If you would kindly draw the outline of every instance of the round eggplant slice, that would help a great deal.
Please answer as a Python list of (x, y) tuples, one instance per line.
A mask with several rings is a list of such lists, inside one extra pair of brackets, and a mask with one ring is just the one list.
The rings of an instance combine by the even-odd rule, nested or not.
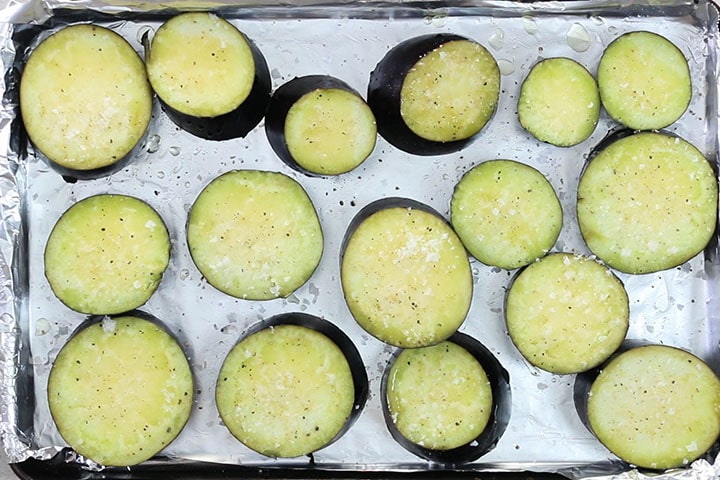
[(634, 130), (650, 130), (664, 128), (679, 119), (689, 106), (692, 94), (691, 76), (686, 58), (683, 54), (672, 42), (657, 34), (645, 31), (635, 31), (623, 35), (614, 40), (606, 49), (601, 58), (598, 67), (598, 84), (603, 105), (610, 116), (620, 123)]
[(50, 411), (61, 435), (76, 452), (103, 466), (131, 466), (149, 459), (158, 453), (178, 435), (188, 420), (193, 402), (193, 378), (188, 361), (178, 342), (154, 318), (140, 312), (130, 312), (126, 315), (115, 317), (93, 317), (83, 324), (63, 347), (54, 362), (49, 376), (47, 392)]
[(224, 424), (237, 439), (250, 448), (266, 456), (287, 458), (310, 454), (330, 444), (342, 436), (350, 427), (362, 410), (368, 394), (367, 376), (361, 357), (349, 338), (340, 330), (329, 322), (306, 314), (293, 313), (280, 315), (260, 324), (241, 340), (229, 353), (220, 370), (216, 391), (216, 403)]
[(305, 283), (316, 269), (323, 251), (323, 236), (317, 213), (309, 197), (301, 185), (286, 175), (270, 171), (239, 170), (226, 173), (212, 181), (199, 195), (190, 210), (187, 231), (188, 246), (195, 264), (209, 283), (219, 290), (234, 297), (252, 300), (266, 300), (288, 296)]
[(377, 132), (374, 115), (362, 97), (342, 80), (327, 76), (316, 75), (296, 78), (279, 87), (273, 94), (266, 117), (265, 128), (268, 139), (273, 149), (283, 161), (293, 168), (310, 174), (335, 175), (345, 173), (357, 167), (372, 153), (376, 142)]
[(495, 59), (482, 45), (461, 36), (450, 34), (439, 34), (414, 37), (399, 44), (389, 51), (371, 73), (368, 91), (368, 103), (376, 116), (379, 133), (389, 142), (401, 150), (418, 155), (434, 155), (455, 152), (466, 146), (476, 134), (483, 129), (495, 111), (499, 99), (500, 85), (500, 71)]
[(177, 15), (166, 22), (157, 30), (149, 46), (146, 40), (146, 66), (149, 79), (167, 114), (178, 126), (196, 136), (210, 140), (223, 140), (245, 136), (259, 124), (265, 114), (270, 97), (271, 83), (269, 70), (263, 55), (254, 43), (229, 22), (213, 14), (204, 12), (191, 12)]
[(615, 356), (599, 370), (577, 376), (575, 390), (578, 412), (596, 437), (613, 453), (625, 461), (637, 467), (660, 470), (684, 466), (706, 453), (720, 437), (720, 380), (704, 361), (688, 352), (677, 348), (663, 345), (644, 345), (631, 348)]
[(393, 437), (412, 453), (428, 460), (449, 464), (459, 464), (473, 461), (491, 450), (505, 431), (510, 415), (510, 397), (509, 376), (490, 351), (474, 339), (462, 333), (455, 333), (450, 339), (432, 346), (401, 350), (388, 366), (382, 380), (381, 393), (386, 424)]
[(68, 307), (78, 312), (97, 315), (117, 314), (131, 310), (144, 304), (156, 290), (169, 263), (171, 246), (168, 231), (162, 219), (154, 209), (140, 199), (124, 195), (100, 194), (81, 200), (64, 212), (53, 228), (46, 243), (44, 258), (45, 275), (54, 294)]
[(595, 367), (609, 358), (620, 346), (625, 338), (629, 325), (629, 299), (622, 282), (606, 267), (591, 258), (564, 253), (557, 253), (549, 255), (526, 267), (514, 279), (507, 293), (505, 308), (506, 323), (510, 337), (522, 355), (532, 364), (544, 370), (558, 374), (570, 374), (585, 371)]
[(20, 83), (20, 108), (24, 126), (30, 140), (53, 168), (62, 174), (75, 178), (87, 179), (109, 174), (123, 167), (131, 158), (131, 152), (144, 136), (151, 118), (152, 104), (152, 93), (141, 58), (125, 39), (113, 31), (99, 26), (82, 24), (65, 27), (46, 38), (31, 53), (24, 67)]
[(485, 264), (507, 269), (519, 268), (545, 255), (554, 246), (562, 227), (562, 207), (552, 186), (540, 172), (529, 166), (511, 160), (495, 160), (479, 164), (466, 173), (456, 186), (451, 201), (451, 221), (454, 229), (471, 255)]
[(458, 329), (467, 315), (472, 297), (473, 281), (468, 257), (460, 240), (449, 225), (439, 214), (423, 204), (405, 199), (384, 199), (368, 206), (359, 213), (348, 230), (341, 260), (341, 279), (344, 296), (354, 318), (367, 332), (386, 343), (404, 348), (428, 346), (446, 339)]
[(597, 84), (591, 73), (584, 67), (572, 59), (556, 57), (543, 60), (534, 66), (522, 84), (518, 104), (518, 115), (520, 124), (538, 140), (558, 146), (564, 147), (576, 145), (587, 139), (594, 131), (599, 120), (600, 108), (600, 98)]
[(602, 143), (596, 154), (587, 165), (579, 182), (577, 205), (578, 220), (582, 235), (591, 251), (611, 267), (626, 273), (641, 274), (665, 270), (682, 264), (702, 251), (713, 236), (716, 227), (718, 196), (717, 179), (711, 165), (695, 147), (681, 138), (661, 133), (645, 132), (630, 134), (624, 132)]

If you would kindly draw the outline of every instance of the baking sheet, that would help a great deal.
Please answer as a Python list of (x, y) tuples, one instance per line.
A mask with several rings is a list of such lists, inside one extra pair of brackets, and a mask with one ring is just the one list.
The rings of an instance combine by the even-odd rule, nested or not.
[[(520, 85), (529, 68), (542, 57), (565, 56), (576, 59), (594, 73), (605, 45), (624, 32), (645, 29), (662, 34), (675, 43), (688, 57), (693, 81), (693, 98), (687, 113), (667, 130), (688, 139), (716, 165), (718, 161), (717, 110), (717, 12), (709, 3), (688, 1), (592, 2), (493, 2), (355, 3), (267, 5), (227, 2), (54, 2), (10, 2), (0, 15), (1, 56), (5, 70), (0, 128), (0, 211), (3, 221), (0, 231), (0, 429), (10, 461), (49, 458), (66, 447), (49, 416), (44, 390), (52, 360), (73, 330), (85, 317), (64, 307), (53, 295), (43, 275), (43, 245), (56, 219), (75, 201), (97, 193), (125, 193), (145, 200), (162, 215), (172, 236), (172, 259), (158, 291), (142, 309), (160, 318), (184, 340), (197, 379), (196, 400), (190, 421), (177, 439), (162, 453), (169, 459), (274, 467), (309, 467), (309, 457), (279, 461), (252, 452), (233, 438), (221, 423), (214, 405), (214, 382), (225, 355), (245, 330), (260, 320), (284, 312), (302, 311), (331, 320), (353, 339), (362, 354), (370, 381), (370, 398), (358, 421), (338, 442), (314, 454), (314, 463), (340, 469), (376, 471), (424, 471), (431, 467), (396, 444), (385, 427), (378, 396), (382, 373), (394, 349), (370, 337), (354, 322), (341, 296), (338, 253), (346, 227), (363, 206), (382, 197), (406, 197), (423, 202), (447, 216), (452, 188), (465, 171), (481, 161), (504, 157), (530, 164), (548, 176), (563, 203), (564, 227), (554, 250), (588, 253), (577, 227), (574, 205), (579, 172), (592, 147), (618, 126), (603, 113), (593, 136), (574, 148), (559, 148), (537, 142), (517, 123), (516, 106)], [(221, 142), (203, 141), (177, 129), (156, 105), (147, 137), (127, 168), (106, 178), (69, 183), (35, 156), (31, 146), (25, 154), (17, 120), (16, 68), (25, 54), (33, 23), (57, 28), (71, 21), (93, 21), (118, 31), (140, 52), (142, 34), (153, 31), (173, 10), (217, 8), (254, 41), (266, 56), (275, 88), (297, 75), (326, 74), (340, 78), (365, 93), (370, 72), (386, 51), (403, 39), (426, 33), (453, 32), (479, 41), (497, 58), (502, 74), (500, 105), (493, 119), (470, 146), (455, 154), (419, 158), (399, 151), (380, 138), (371, 157), (355, 171), (333, 178), (308, 177), (285, 166), (269, 148), (262, 124), (245, 138)], [(278, 170), (300, 181), (316, 205), (325, 233), (325, 249), (320, 265), (310, 281), (287, 299), (259, 302), (234, 299), (208, 286), (190, 259), (183, 233), (188, 209), (202, 188), (220, 173), (239, 168)], [(470, 312), (460, 330), (482, 341), (509, 371), (513, 402), (509, 427), (493, 451), (462, 468), (475, 471), (521, 471), (558, 472), (575, 477), (614, 473), (627, 469), (586, 430), (574, 411), (572, 392), (574, 376), (557, 376), (529, 366), (511, 344), (503, 324), (502, 305), (506, 287), (513, 273), (471, 261), (476, 287)], [(632, 276), (619, 273), (631, 298), (631, 323), (628, 338), (659, 342), (689, 349), (720, 371), (720, 301), (717, 297), (720, 259), (716, 240), (706, 251), (679, 268), (656, 274)], [(720, 470), (716, 449), (703, 460), (671, 477), (718, 478)]]

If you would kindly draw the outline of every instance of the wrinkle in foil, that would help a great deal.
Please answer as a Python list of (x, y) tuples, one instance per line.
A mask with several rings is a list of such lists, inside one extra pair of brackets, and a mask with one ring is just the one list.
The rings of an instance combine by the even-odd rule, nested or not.
[[(173, 236), (173, 256), (160, 288), (143, 309), (156, 315), (188, 341), (188, 351), (199, 384), (193, 416), (179, 437), (163, 453), (172, 461), (204, 461), (247, 465), (305, 467), (308, 459), (271, 461), (243, 448), (221, 425), (213, 404), (213, 379), (225, 354), (246, 329), (260, 319), (282, 312), (303, 311), (334, 320), (356, 343), (369, 370), (371, 397), (359, 420), (341, 440), (315, 454), (315, 463), (345, 469), (420, 471), (430, 468), (396, 444), (385, 430), (377, 396), (379, 380), (393, 350), (364, 333), (350, 317), (341, 297), (337, 298), (337, 256), (346, 225), (363, 206), (381, 196), (404, 196), (423, 201), (447, 216), (451, 187), (473, 164), (494, 158), (512, 158), (535, 166), (548, 176), (564, 205), (564, 228), (555, 250), (587, 253), (574, 221), (574, 193), (580, 168), (589, 150), (615, 125), (604, 114), (592, 138), (577, 147), (561, 150), (535, 141), (517, 126), (514, 104), (522, 77), (539, 58), (560, 55), (576, 58), (594, 73), (600, 53), (610, 40), (623, 32), (645, 28), (667, 35), (687, 54), (692, 69), (695, 95), (688, 113), (670, 129), (691, 141), (711, 160), (718, 164), (717, 117), (717, 13), (705, 3), (666, 0), (641, 2), (598, 1), (552, 2), (461, 1), (457, 2), (322, 2), (297, 0), (281, 6), (254, 2), (124, 2), (11, 0), (0, 13), (0, 56), (4, 71), (0, 117), (0, 395), (0, 432), (11, 461), (52, 457), (65, 447), (49, 415), (43, 389), (52, 360), (65, 340), (84, 317), (58, 305), (42, 275), (42, 246), (56, 218), (75, 201), (98, 192), (121, 192), (137, 195), (158, 209)], [(98, 21), (120, 32), (140, 53), (142, 32), (159, 27), (160, 16), (135, 21), (133, 16), (172, 9), (215, 9), (229, 16), (266, 53), (275, 88), (296, 75), (327, 73), (342, 78), (364, 93), (368, 75), (383, 53), (402, 39), (421, 33), (450, 31), (474, 38), (489, 48), (501, 67), (503, 93), (495, 117), (472, 145), (459, 154), (419, 159), (397, 151), (380, 138), (374, 154), (357, 170), (335, 179), (308, 178), (284, 167), (268, 148), (261, 125), (246, 138), (222, 143), (206, 143), (177, 130), (155, 104), (153, 123), (132, 164), (109, 178), (68, 185), (30, 151), (25, 157), (17, 144), (17, 99), (7, 82), (25, 52), (16, 52), (13, 35), (30, 24), (62, 26), (65, 15)], [(188, 207), (207, 181), (232, 168), (265, 168), (284, 172), (302, 183), (318, 208), (327, 242), (321, 265), (308, 283), (287, 299), (264, 302), (244, 302), (224, 296), (205, 283), (189, 259), (183, 233)], [(510, 273), (472, 262), (476, 291), (468, 320), (460, 329), (484, 342), (509, 370), (514, 394), (511, 424), (495, 450), (463, 468), (479, 471), (539, 471), (560, 473), (569, 477), (647, 478), (638, 471), (620, 472), (624, 467), (596, 441), (573, 414), (572, 376), (553, 376), (528, 365), (509, 344), (502, 323), (502, 302)], [(716, 242), (709, 250), (680, 268), (654, 275), (621, 276), (631, 296), (632, 327), (629, 336), (674, 344), (700, 354), (720, 370), (719, 258)], [(720, 463), (716, 451), (691, 466), (652, 478), (709, 480), (720, 476)], [(71, 453), (66, 460), (98, 468)]]

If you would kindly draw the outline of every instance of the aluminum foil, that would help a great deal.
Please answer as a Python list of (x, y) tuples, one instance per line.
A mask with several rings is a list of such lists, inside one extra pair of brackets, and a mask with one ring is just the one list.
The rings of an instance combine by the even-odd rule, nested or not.
[[(576, 147), (562, 149), (537, 142), (518, 125), (515, 111), (520, 85), (529, 68), (542, 57), (561, 56), (573, 57), (594, 73), (602, 51), (612, 39), (625, 32), (643, 29), (659, 32), (679, 46), (690, 62), (694, 96), (686, 115), (668, 129), (695, 144), (713, 163), (718, 164), (718, 21), (716, 9), (704, 2), (663, 0), (628, 2), (613, 1), (537, 2), (475, 1), (406, 3), (293, 1), (279, 5), (228, 1), (127, 2), (10, 0), (0, 14), (0, 57), (5, 75), (0, 80), (0, 216), (0, 431), (7, 454), (13, 463), (29, 458), (47, 459), (66, 448), (50, 417), (44, 392), (48, 374), (55, 355), (84, 316), (68, 310), (53, 295), (43, 275), (43, 245), (55, 221), (73, 202), (96, 193), (125, 193), (144, 199), (159, 211), (172, 234), (172, 260), (158, 291), (142, 309), (159, 317), (184, 340), (198, 382), (192, 418), (178, 438), (163, 453), (168, 460), (301, 468), (308, 466), (308, 458), (278, 461), (251, 452), (231, 436), (220, 421), (214, 405), (214, 382), (225, 355), (246, 329), (258, 321), (281, 312), (304, 311), (333, 321), (357, 343), (370, 377), (370, 398), (358, 421), (340, 440), (314, 455), (315, 465), (348, 470), (423, 471), (434, 467), (407, 452), (391, 438), (384, 425), (378, 394), (382, 375), (393, 349), (368, 336), (353, 320), (343, 300), (339, 284), (339, 250), (346, 227), (361, 208), (380, 197), (401, 196), (424, 202), (447, 216), (453, 186), (472, 165), (495, 158), (513, 159), (535, 166), (549, 178), (564, 206), (564, 226), (555, 250), (589, 254), (580, 236), (574, 206), (579, 172), (591, 149), (616, 126), (604, 113), (592, 137)], [(274, 88), (297, 75), (326, 74), (337, 76), (364, 93), (370, 71), (389, 48), (409, 37), (430, 32), (453, 32), (473, 38), (489, 48), (502, 70), (502, 93), (496, 116), (471, 145), (459, 153), (434, 157), (416, 157), (396, 150), (380, 137), (373, 155), (354, 172), (331, 178), (308, 177), (288, 168), (272, 153), (261, 125), (245, 138), (221, 142), (205, 142), (175, 128), (156, 104), (149, 132), (127, 168), (106, 178), (70, 183), (46, 166), (23, 141), (17, 116), (17, 73), (28, 48), (26, 34), (35, 24), (58, 28), (70, 21), (94, 21), (118, 31), (142, 54), (141, 35), (153, 32), (173, 9), (214, 9), (227, 17), (260, 46), (270, 66)], [(326, 240), (323, 260), (310, 281), (287, 299), (259, 302), (236, 300), (215, 290), (204, 281), (190, 259), (183, 233), (188, 209), (200, 190), (219, 174), (238, 167), (281, 171), (302, 183), (318, 209)], [(460, 330), (482, 341), (509, 371), (513, 395), (511, 423), (493, 451), (462, 468), (474, 471), (527, 471), (560, 473), (569, 477), (646, 478), (644, 474), (626, 468), (589, 433), (575, 414), (572, 395), (573, 377), (553, 375), (529, 366), (512, 346), (503, 324), (502, 303), (512, 273), (472, 261), (476, 289), (470, 313)], [(720, 257), (716, 240), (706, 251), (682, 266), (659, 274), (621, 275), (631, 298), (631, 325), (628, 337), (679, 346), (698, 354), (720, 373)], [(709, 480), (720, 477), (718, 448), (690, 466), (652, 478)], [(94, 468), (89, 462), (69, 454), (67, 459)]]

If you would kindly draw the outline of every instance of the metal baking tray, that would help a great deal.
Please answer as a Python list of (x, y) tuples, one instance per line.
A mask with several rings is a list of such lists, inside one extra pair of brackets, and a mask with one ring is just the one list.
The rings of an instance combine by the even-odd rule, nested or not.
[[(523, 478), (611, 476), (644, 477), (611, 455), (584, 427), (573, 407), (573, 376), (555, 376), (528, 365), (512, 345), (505, 330), (502, 308), (506, 287), (513, 273), (471, 261), (476, 290), (470, 312), (460, 330), (482, 342), (509, 372), (513, 398), (509, 426), (495, 448), (475, 462), (451, 467), (429, 463), (411, 454), (392, 439), (384, 424), (379, 393), (382, 374), (395, 350), (368, 336), (352, 319), (340, 291), (338, 257), (345, 229), (364, 206), (383, 197), (402, 197), (425, 203), (447, 217), (453, 186), (472, 165), (495, 158), (514, 159), (534, 166), (547, 176), (563, 202), (564, 226), (554, 250), (589, 254), (579, 232), (574, 208), (576, 187), (581, 169), (593, 147), (618, 126), (603, 113), (593, 136), (576, 147), (558, 148), (538, 142), (520, 127), (515, 111), (520, 85), (529, 68), (540, 59), (557, 55), (574, 58), (594, 73), (603, 50), (612, 39), (627, 31), (646, 29), (662, 34), (675, 43), (689, 59), (694, 97), (685, 115), (668, 129), (690, 141), (718, 166), (718, 12), (710, 2), (688, 0), (525, 2), (475, 0), (407, 2), (321, 2), (297, 0), (281, 3), (170, 0), (166, 2), (17, 0), (6, 2), (0, 16), (0, 56), (4, 69), (0, 115), (0, 424), (4, 447), (16, 473), (23, 478), (163, 478), (340, 477), (355, 478), (422, 477)], [(486, 46), (498, 62), (502, 72), (500, 104), (492, 120), (472, 144), (457, 153), (424, 158), (403, 153), (379, 138), (373, 155), (356, 170), (337, 177), (309, 177), (289, 168), (273, 154), (261, 124), (244, 139), (216, 142), (201, 140), (175, 127), (156, 104), (147, 136), (126, 168), (105, 178), (69, 183), (39, 159), (25, 137), (18, 116), (18, 79), (27, 50), (48, 32), (72, 22), (95, 22), (119, 32), (142, 54), (141, 38), (175, 13), (185, 10), (211, 10), (229, 19), (258, 45), (270, 66), (274, 89), (295, 76), (327, 73), (365, 93), (370, 72), (386, 51), (402, 40), (425, 33), (450, 32), (467, 36)], [(182, 334), (197, 381), (193, 415), (180, 436), (155, 459), (130, 469), (99, 469), (67, 449), (49, 416), (44, 386), (55, 354), (84, 316), (67, 309), (54, 298), (43, 276), (43, 245), (54, 222), (74, 201), (100, 192), (125, 193), (144, 199), (160, 212), (172, 234), (172, 259), (158, 291), (143, 308)], [(338, 441), (309, 457), (275, 461), (254, 453), (235, 440), (222, 425), (214, 405), (214, 382), (222, 360), (242, 333), (261, 320), (283, 312), (306, 312), (330, 320), (351, 337), (362, 355), (370, 382), (369, 400), (353, 427)], [(204, 185), (223, 172), (241, 167), (285, 172), (303, 185), (317, 207), (325, 234), (325, 250), (319, 267), (309, 282), (288, 298), (257, 303), (228, 297), (207, 284), (193, 265), (183, 234), (188, 208)], [(629, 338), (680, 346), (702, 357), (720, 374), (720, 264), (717, 235), (706, 251), (676, 269), (650, 275), (620, 275), (632, 299)], [(711, 479), (720, 476), (719, 447), (687, 467), (654, 477)]]

